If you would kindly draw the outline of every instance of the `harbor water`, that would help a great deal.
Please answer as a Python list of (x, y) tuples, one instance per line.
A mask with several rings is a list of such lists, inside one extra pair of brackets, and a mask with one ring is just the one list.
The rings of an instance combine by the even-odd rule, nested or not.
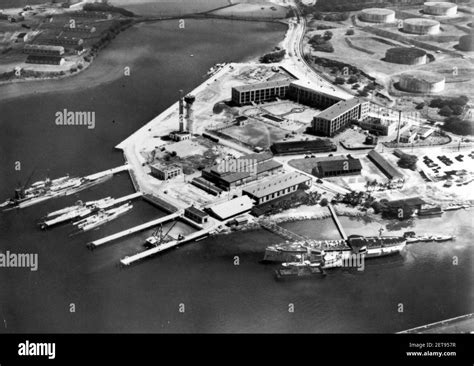
[[(120, 173), (110, 180), (72, 197), (59, 198), (21, 210), (0, 213), (0, 252), (38, 253), (38, 271), (21, 268), (0, 268), (0, 333), (38, 332), (394, 332), (474, 311), (473, 278), (472, 211), (464, 210), (446, 213), (443, 217), (415, 221), (414, 226), (405, 228), (387, 222), (382, 225), (396, 233), (411, 230), (421, 233), (455, 234), (457, 241), (441, 243), (422, 243), (409, 246), (402, 255), (372, 260), (363, 272), (336, 269), (323, 279), (318, 277), (299, 281), (276, 282), (273, 273), (276, 266), (260, 264), (266, 246), (283, 240), (269, 232), (260, 230), (214, 237), (185, 245), (125, 269), (118, 267), (119, 259), (143, 249), (144, 240), (153, 230), (147, 230), (92, 251), (86, 249), (86, 243), (167, 214), (140, 200), (133, 201), (134, 210), (96, 230), (70, 237), (71, 225), (64, 225), (42, 232), (35, 223), (48, 212), (73, 204), (77, 199), (91, 200), (109, 196), (116, 198), (132, 193), (133, 189), (127, 173)], [(175, 21), (138, 25), (119, 35), (84, 73), (67, 80), (12, 84), (0, 87), (0, 175), (0, 197), (6, 199), (19, 182), (25, 182), (33, 171), (32, 181), (43, 179), (46, 172), (53, 178), (65, 175), (83, 176), (123, 164), (123, 155), (113, 147), (175, 101), (179, 89), (189, 91), (202, 82), (207, 71), (214, 63), (246, 60), (270, 50), (282, 39), (286, 29), (283, 25), (213, 20), (186, 20), (186, 30), (179, 30)], [(317, 238), (336, 238), (337, 232), (332, 220), (284, 223), (290, 230)], [(64, 109), (75, 111), (95, 111), (97, 124), (93, 130), (82, 126), (56, 126), (53, 114)], [(381, 224), (341, 218), (347, 233), (377, 234)], [(125, 77), (122, 70), (130, 66), (131, 76)], [(16, 161), (21, 162), (21, 171), (14, 170)], [(190, 229), (184, 224), (179, 229), (185, 233)], [(289, 304), (294, 304), (294, 312), (288, 312)], [(403, 304), (403, 312), (398, 312), (399, 304)]]

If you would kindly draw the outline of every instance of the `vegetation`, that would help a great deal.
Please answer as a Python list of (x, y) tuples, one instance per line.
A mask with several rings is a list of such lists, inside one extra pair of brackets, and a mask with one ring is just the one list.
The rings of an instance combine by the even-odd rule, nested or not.
[(401, 168), (408, 169), (415, 171), (418, 158), (416, 155), (404, 154), (403, 154), (397, 163)]
[(309, 39), (309, 45), (310, 43), (313, 49), (313, 50), (323, 52), (334, 52), (334, 49), (332, 45), (329, 41), (332, 37), (332, 32), (328, 31), (326, 31), (323, 36), (318, 34), (311, 37), (310, 41)]
[(327, 198), (322, 198), (319, 203), (322, 207), (324, 207), (328, 205), (328, 201)]
[(274, 51), (266, 54), (264, 55), (260, 58), (260, 62), (264, 63), (268, 63), (279, 62), (283, 59), (286, 53), (286, 50), (277, 50), (279, 51)]
[(461, 96), (459, 97), (446, 99), (440, 98), (436, 98), (432, 100), (429, 105), (432, 108), (438, 108), (438, 113), (442, 116), (449, 117), (453, 115), (460, 116), (463, 112), (465, 107), (469, 101), (469, 98), (466, 96)]
[(446, 117), (443, 128), (444, 130), (455, 134), (462, 135), (470, 135), (474, 134), (473, 122), (468, 120), (461, 119), (460, 117), (456, 116), (452, 116), (447, 118)]
[(85, 11), (94, 11), (113, 12), (118, 13), (124, 16), (129, 17), (133, 17), (134, 13), (127, 10), (123, 8), (113, 6), (106, 3), (86, 3), (83, 7), (84, 12)]
[(355, 33), (354, 29), (348, 29), (346, 33), (346, 35), (351, 36), (355, 34)]

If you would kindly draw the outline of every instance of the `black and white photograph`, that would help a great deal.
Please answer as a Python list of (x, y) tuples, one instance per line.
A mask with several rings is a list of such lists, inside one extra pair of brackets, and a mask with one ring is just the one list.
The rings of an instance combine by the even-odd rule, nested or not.
[[(178, 343), (174, 358), (202, 357), (233, 357), (224, 346), (235, 336), (266, 359), (346, 360), (350, 357), (415, 362), (439, 361), (448, 364), (473, 359), (466, 346), (474, 331), (474, 255), (473, 232), (474, 192), (474, 0), (429, 1), (415, 0), (0, 0), (0, 345), (0, 363), (97, 359), (166, 359)], [(305, 353), (295, 336), (313, 343), (311, 354)], [(274, 346), (259, 344), (269, 336), (277, 337)], [(333, 342), (339, 345), (336, 354), (325, 346)]]

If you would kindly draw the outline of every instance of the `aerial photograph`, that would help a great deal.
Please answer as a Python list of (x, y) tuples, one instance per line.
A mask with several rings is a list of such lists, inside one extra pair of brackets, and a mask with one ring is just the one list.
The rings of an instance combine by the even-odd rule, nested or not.
[[(0, 334), (189, 334), (193, 333), (418, 334), (474, 333), (474, 256), (473, 233), (474, 191), (474, 1), (363, 0), (0, 0), (0, 301)], [(28, 341), (18, 345), (18, 355), (46, 355), (48, 351)], [(448, 345), (438, 351), (457, 351)]]

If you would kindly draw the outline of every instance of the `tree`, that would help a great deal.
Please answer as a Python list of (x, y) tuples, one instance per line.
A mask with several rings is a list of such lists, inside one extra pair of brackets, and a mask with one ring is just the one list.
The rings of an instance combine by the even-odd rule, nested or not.
[(345, 79), (341, 77), (336, 77), (335, 82), (335, 84), (340, 85), (344, 84), (345, 83)]
[(323, 208), (324, 207), (328, 205), (328, 200), (326, 198), (322, 198), (324, 199), (321, 199), (320, 204)]
[(374, 201), (371, 205), (371, 206), (374, 211), (374, 213), (378, 214), (379, 213), (382, 211), (382, 204), (380, 202), (376, 201)]
[(397, 163), (401, 168), (407, 169), (416, 170), (416, 164), (418, 160), (418, 158), (416, 155), (404, 154), (403, 154)]
[(453, 114), (453, 110), (447, 105), (444, 105), (439, 111), (438, 113), (443, 116), (449, 117), (450, 116)]
[(348, 80), (347, 83), (349, 84), (353, 84), (357, 82), (358, 80), (357, 76), (353, 75), (351, 75)]
[(458, 116), (462, 114), (464, 110), (464, 107), (461, 105), (456, 104), (451, 106), (452, 112), (452, 114)]
[(415, 108), (415, 109), (420, 110), (424, 108), (425, 107), (425, 103), (423, 102), (422, 102), (418, 104), (417, 105)]
[(333, 33), (330, 31), (326, 31), (323, 36), (324, 40), (328, 41), (333, 37)]
[(346, 33), (346, 35), (350, 36), (355, 34), (355, 33), (354, 29), (348, 29)]

